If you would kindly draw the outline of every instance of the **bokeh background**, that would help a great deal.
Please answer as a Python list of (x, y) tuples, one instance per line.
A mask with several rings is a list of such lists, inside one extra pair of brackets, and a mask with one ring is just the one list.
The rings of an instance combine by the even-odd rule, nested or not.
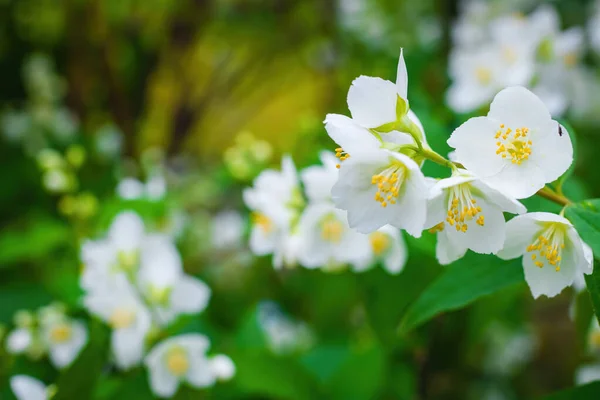
[[(398, 325), (406, 309), (443, 270), (434, 259), (434, 235), (417, 240), (406, 236), (410, 254), (405, 271), (394, 277), (379, 267), (364, 273), (312, 271), (300, 268), (274, 271), (270, 257), (253, 257), (247, 248), (248, 215), (240, 194), (265, 167), (278, 167), (282, 154), (290, 154), (299, 168), (317, 163), (319, 150), (334, 148), (321, 123), (327, 113), (348, 114), (344, 98), (353, 79), (362, 74), (394, 80), (400, 46), (404, 49), (408, 69), (410, 105), (422, 121), (431, 146), (444, 155), (449, 149), (445, 142), (454, 128), (471, 116), (485, 113), (486, 105), (470, 114), (452, 112), (444, 100), (449, 85), (448, 60), (454, 46), (453, 27), (467, 12), (467, 2), (444, 0), (310, 0), (294, 1), (272, 0), (1, 0), (0, 5), (0, 226), (0, 321), (3, 337), (15, 327), (17, 311), (32, 311), (56, 301), (65, 305), (69, 314), (87, 322), (94, 352), (87, 352), (82, 368), (57, 370), (44, 358), (10, 354), (3, 345), (0, 351), (0, 398), (12, 399), (9, 377), (27, 373), (59, 388), (56, 398), (131, 399), (153, 398), (143, 366), (120, 372), (107, 364), (107, 327), (88, 315), (80, 303), (80, 245), (85, 238), (102, 236), (118, 211), (135, 209), (151, 228), (174, 235), (187, 272), (203, 279), (213, 290), (208, 308), (200, 315), (184, 319), (172, 332), (200, 332), (210, 336), (213, 348), (230, 356), (237, 367), (234, 379), (205, 390), (182, 387), (175, 398), (254, 399), (496, 399), (535, 398), (574, 386), (579, 366), (597, 361), (593, 349), (600, 344), (589, 337), (591, 310), (587, 294), (567, 290), (556, 298), (533, 300), (525, 283), (514, 285), (457, 311), (446, 313), (409, 333), (398, 333)], [(574, 102), (561, 118), (576, 134), (576, 168), (564, 191), (574, 200), (600, 196), (600, 171), (597, 166), (600, 101), (587, 92), (600, 86), (599, 57), (588, 39), (595, 29), (593, 0), (546, 1), (557, 9), (563, 29), (578, 26), (586, 31), (586, 47), (578, 65), (585, 69), (587, 90), (571, 89), (566, 93)], [(541, 1), (484, 1), (494, 15), (532, 12)], [(526, 202), (529, 209), (556, 210), (556, 206), (537, 197)], [(441, 169), (427, 163), (426, 173), (439, 176)]]

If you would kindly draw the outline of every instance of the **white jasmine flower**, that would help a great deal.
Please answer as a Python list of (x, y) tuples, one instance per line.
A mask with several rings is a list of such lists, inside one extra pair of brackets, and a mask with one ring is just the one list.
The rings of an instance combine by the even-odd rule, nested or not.
[(41, 337), (48, 349), (50, 361), (55, 366), (59, 368), (63, 368), (69, 365), (74, 361), (88, 341), (88, 335), (86, 327), (82, 322), (70, 319), (63, 315), (50, 318), (45, 318), (40, 321), (41, 329)]
[(273, 253), (273, 264), (274, 268), (279, 269), (283, 267), (292, 267), (297, 266), (301, 243), (301, 237), (297, 233), (289, 232), (282, 235), (279, 239)]
[(235, 374), (235, 365), (231, 359), (228, 356), (221, 354), (214, 356), (209, 359), (210, 367), (218, 380), (222, 381), (226, 381), (232, 378)]
[(198, 334), (186, 334), (170, 338), (156, 345), (145, 358), (145, 364), (149, 371), (150, 385), (153, 392), (160, 397), (170, 397), (175, 394), (181, 382), (185, 382), (196, 388), (202, 388), (214, 385), (217, 377), (212, 367), (211, 361), (207, 358), (206, 353), (209, 347), (209, 341), (205, 336)]
[(106, 290), (96, 290), (89, 293), (85, 296), (83, 303), (90, 312), (100, 318), (112, 327), (111, 340), (111, 349), (117, 366), (122, 369), (127, 369), (138, 364), (142, 359), (144, 352), (144, 340), (151, 326), (151, 315), (131, 285), (124, 276), (120, 276), (115, 282), (115, 286)]
[(538, 212), (517, 216), (506, 224), (506, 238), (504, 247), (497, 255), (503, 259), (510, 259), (523, 256), (523, 263), (525, 278), (535, 299), (543, 294), (551, 298), (559, 293), (566, 287), (571, 285), (578, 274), (587, 274), (592, 273), (593, 257), (591, 248), (581, 240), (577, 232), (570, 222), (561, 216), (545, 212)]
[(337, 168), (338, 160), (333, 153), (323, 150), (320, 154), (322, 165), (316, 165), (305, 168), (301, 173), (301, 179), (304, 186), (305, 192), (308, 199), (311, 203), (326, 202), (331, 202), (331, 190), (338, 178), (339, 173)]
[(108, 238), (113, 246), (119, 251), (128, 254), (138, 251), (145, 237), (145, 229), (143, 220), (135, 212), (129, 211), (125, 211), (118, 214), (114, 219), (108, 231)]
[(418, 165), (406, 155), (382, 149), (357, 153), (344, 162), (340, 170), (339, 178), (332, 190), (333, 201), (337, 207), (348, 212), (348, 220), (350, 227), (355, 229), (362, 233), (370, 233), (387, 224), (406, 230), (410, 234), (416, 237), (420, 237), (426, 218), (426, 197), (427, 189), (424, 177)]
[[(282, 249), (289, 246), (289, 238), (292, 219), (297, 213), (297, 209), (302, 202), (296, 170), (292, 160), (287, 156), (282, 159), (282, 171), (265, 170), (255, 179), (253, 187), (245, 189), (243, 195), (245, 203), (252, 211), (252, 227), (249, 245), (252, 252), (257, 255), (265, 255), (273, 253), (283, 254), (288, 252)], [(275, 266), (280, 263), (274, 262)]]
[(589, 364), (579, 367), (575, 372), (575, 383), (578, 385), (583, 385), (600, 380), (600, 364)]
[(15, 375), (10, 378), (10, 386), (12, 391), (17, 399), (18, 400), (46, 400), (50, 398), (48, 391), (48, 389), (44, 383), (39, 380), (29, 376), (23, 375)]
[(458, 170), (449, 178), (443, 179), (434, 184), (430, 191), (427, 223), (425, 227), (430, 227), (432, 232), (437, 232), (436, 256), (441, 265), (448, 264), (462, 257), (468, 249), (485, 254), (498, 252), (503, 246), (506, 234), (505, 227), (504, 211), (514, 213), (522, 213), (526, 211), (525, 207), (515, 200), (490, 187), (466, 170)]
[(392, 274), (397, 274), (402, 271), (406, 263), (408, 257), (408, 253), (406, 245), (401, 233), (398, 229), (387, 225), (367, 235), (369, 244), (369, 250), (366, 257), (362, 260), (354, 263), (354, 271), (361, 272), (369, 268), (375, 261), (380, 261), (386, 270)]
[(6, 339), (6, 347), (7, 351), (11, 354), (20, 354), (26, 351), (30, 347), (33, 342), (33, 332), (28, 328), (17, 328), (8, 335)]
[[(365, 128), (377, 128), (387, 124), (396, 122), (398, 117), (397, 112), (398, 108), (408, 110), (407, 90), (408, 88), (408, 77), (402, 49), (401, 48), (397, 70), (397, 77), (395, 83), (375, 77), (361, 76), (354, 80), (349, 90), (347, 100), (349, 109), (353, 119), (356, 123)], [(397, 105), (398, 101), (404, 102), (404, 105)]]
[(587, 30), (590, 46), (593, 51), (598, 55), (600, 52), (600, 2), (597, 0), (593, 6), (592, 15), (587, 23)]
[(277, 354), (289, 354), (310, 347), (313, 341), (313, 335), (307, 325), (302, 321), (297, 321), (284, 314), (277, 303), (270, 301), (263, 301), (257, 306), (258, 314), (258, 323), (262, 330), (270, 350)]
[(573, 150), (569, 135), (566, 129), (553, 120), (541, 100), (525, 88), (519, 87), (510, 87), (497, 94), (492, 103), (487, 117), (472, 118), (456, 129), (448, 140), (448, 144), (455, 149), (457, 158), (464, 166), (491, 186), (509, 196), (519, 199), (531, 196), (549, 182), (556, 180), (569, 168), (573, 159)]
[(485, 47), (471, 50), (458, 49), (450, 54), (449, 67), (449, 73), (453, 81), (447, 92), (447, 102), (450, 108), (461, 113), (472, 111), (487, 104), (499, 90), (507, 86), (527, 84), (533, 75), (533, 51), (524, 45), (498, 44), (492, 44)]
[(335, 208), (333, 204), (321, 203), (315, 203), (309, 205), (301, 216), (298, 229), (302, 242), (298, 257), (300, 263), (307, 268), (330, 267), (346, 264), (350, 264), (355, 261), (364, 259), (369, 253), (369, 244), (365, 236), (354, 231), (348, 226), (346, 212)]
[(244, 220), (241, 214), (238, 211), (230, 210), (228, 211), (223, 211), (214, 216), (212, 223), (212, 235), (211, 239), (212, 243), (215, 248), (224, 250), (237, 248), (241, 246), (244, 230)]
[(157, 173), (153, 173), (147, 180), (145, 186), (145, 191), (148, 198), (152, 200), (158, 200), (162, 199), (165, 195), (167, 191), (167, 184), (164, 175)]
[(144, 191), (144, 184), (137, 179), (128, 177), (121, 180), (117, 186), (116, 191), (119, 197), (123, 199), (130, 200), (138, 199), (143, 197)]

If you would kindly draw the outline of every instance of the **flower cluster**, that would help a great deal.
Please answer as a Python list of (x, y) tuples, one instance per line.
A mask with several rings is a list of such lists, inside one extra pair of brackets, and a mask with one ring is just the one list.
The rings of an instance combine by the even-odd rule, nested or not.
[(88, 341), (88, 332), (84, 323), (78, 320), (70, 318), (66, 313), (65, 307), (61, 304), (56, 303), (40, 308), (35, 314), (24, 310), (15, 314), (14, 321), (16, 328), (9, 333), (6, 341), (7, 351), (12, 354), (24, 354), (33, 359), (38, 359), (47, 354), (52, 365), (58, 368), (68, 367), (75, 359)]
[(90, 313), (98, 317), (112, 328), (111, 347), (115, 365), (120, 369), (129, 369), (139, 364), (143, 359), (150, 372), (151, 387), (157, 395), (165, 397), (173, 395), (177, 389), (179, 382), (184, 381), (195, 387), (205, 387), (213, 385), (216, 379), (228, 379), (233, 373), (233, 363), (223, 355), (208, 357), (209, 340), (200, 334), (171, 337), (150, 348), (149, 344), (160, 336), (160, 330), (169, 326), (182, 314), (198, 314), (206, 308), (210, 295), (210, 288), (198, 279), (184, 273), (180, 256), (171, 238), (163, 234), (146, 232), (142, 219), (134, 212), (123, 212), (115, 217), (105, 238), (87, 241), (83, 245), (81, 255), (84, 265), (80, 283), (85, 292), (83, 303)]
[(407, 259), (407, 250), (399, 230), (390, 226), (381, 226), (369, 234), (359, 233), (350, 228), (346, 211), (336, 208), (332, 196), (332, 189), (338, 177), (339, 158), (345, 158), (343, 150), (338, 149), (336, 153), (321, 152), (322, 165), (314, 165), (306, 168), (298, 174), (292, 160), (288, 157), (283, 158), (281, 172), (266, 169), (256, 179), (253, 187), (245, 189), (244, 196), (245, 203), (252, 211), (252, 228), (250, 236), (250, 248), (253, 253), (259, 255), (274, 254), (273, 261), (275, 267), (301, 265), (308, 269), (322, 268), (326, 270), (338, 270), (347, 266), (358, 272), (367, 270), (380, 260), (388, 272), (397, 273), (401, 271)]
[(452, 28), (454, 45), (449, 59), (449, 73), (453, 82), (447, 93), (447, 103), (456, 112), (470, 112), (487, 105), (497, 92), (507, 86), (518, 85), (530, 87), (535, 94), (539, 96), (554, 115), (562, 115), (577, 97), (581, 97), (580, 82), (587, 79), (589, 75), (581, 62), (584, 54), (585, 35), (582, 26), (561, 30), (559, 15), (551, 5), (545, 4), (540, 6), (530, 14), (510, 13), (506, 10), (499, 15), (489, 2), (477, 1), (464, 1), (461, 16)]
[[(472, 118), (456, 129), (447, 141), (455, 149), (452, 162), (430, 149), (420, 122), (409, 109), (406, 68), (401, 52), (396, 84), (377, 78), (361, 76), (353, 82), (348, 94), (348, 105), (352, 117), (329, 114), (325, 120), (325, 129), (338, 146), (339, 174), (331, 191), (337, 214), (346, 211), (349, 226), (360, 232), (372, 235), (385, 226), (391, 225), (419, 238), (426, 227), (438, 236), (436, 252), (440, 264), (448, 264), (462, 257), (468, 249), (481, 254), (496, 254), (505, 259), (523, 256), (525, 276), (535, 298), (541, 295), (554, 296), (583, 273), (590, 273), (592, 269), (591, 249), (583, 242), (569, 221), (562, 216), (549, 213), (525, 213), (526, 209), (517, 199), (530, 197), (540, 190), (552, 191), (544, 185), (556, 180), (567, 171), (573, 160), (573, 150), (569, 134), (564, 127), (552, 119), (544, 103), (533, 93), (522, 87), (508, 87), (495, 96), (487, 116)], [(449, 178), (438, 180), (425, 177), (419, 167), (427, 159), (449, 167), (452, 173)], [(505, 223), (504, 212), (520, 215)], [(357, 247), (353, 244), (341, 253), (350, 253)]]

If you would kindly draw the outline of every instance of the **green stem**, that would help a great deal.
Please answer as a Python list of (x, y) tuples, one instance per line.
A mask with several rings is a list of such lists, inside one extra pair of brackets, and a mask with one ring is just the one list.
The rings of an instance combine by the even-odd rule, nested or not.
[(445, 158), (436, 152), (432, 150), (426, 149), (421, 149), (420, 154), (421, 155), (425, 158), (434, 162), (440, 165), (445, 166), (449, 168), (453, 171), (457, 170), (457, 166), (451, 161)]
[(546, 186), (538, 191), (536, 194), (544, 198), (563, 206), (566, 206), (572, 203), (570, 199), (566, 198), (564, 195), (554, 192), (553, 190)]

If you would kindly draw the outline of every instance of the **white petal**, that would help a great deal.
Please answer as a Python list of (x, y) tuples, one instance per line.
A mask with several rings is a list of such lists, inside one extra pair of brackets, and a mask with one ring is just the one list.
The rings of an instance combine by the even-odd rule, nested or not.
[(354, 121), (346, 116), (335, 114), (327, 114), (325, 121), (325, 127), (329, 136), (341, 147), (349, 154), (354, 155), (366, 150), (371, 150), (379, 148), (380, 144), (373, 134), (359, 125)]
[(438, 261), (441, 265), (446, 265), (451, 263), (461, 258), (466, 254), (467, 248), (458, 243), (453, 242), (450, 236), (447, 231), (448, 227), (446, 227), (444, 231), (438, 233), (437, 236), (436, 253), (436, 257)]
[(497, 205), (502, 211), (511, 213), (516, 214), (522, 214), (527, 211), (524, 205), (518, 201), (491, 187), (481, 181), (477, 180), (472, 183), (475, 188), (481, 191), (486, 199), (490, 202)]
[[(392, 274), (398, 274), (403, 270), (408, 258), (408, 250), (405, 242), (400, 232), (394, 229), (395, 234), (389, 233), (392, 241), (391, 246), (385, 255), (383, 261), (383, 265), (388, 272)], [(383, 231), (390, 230), (394, 228), (387, 226), (380, 229)]]
[(537, 224), (535, 219), (532, 216), (533, 213), (523, 215), (514, 217), (506, 225), (506, 238), (502, 249), (497, 254), (498, 257), (506, 260), (516, 258), (524, 254), (525, 254), (528, 245), (532, 244), (537, 234), (541, 231), (542, 227)]
[(360, 76), (353, 81), (348, 93), (347, 101), (349, 109), (352, 115), (352, 119), (362, 126), (368, 128), (375, 128), (396, 120), (396, 109), (397, 95), (396, 86), (391, 82), (376, 77)]
[(593, 272), (593, 255), (592, 250), (587, 244), (583, 242), (578, 233), (574, 228), (570, 228), (567, 232), (567, 237), (571, 245), (576, 256), (577, 260), (577, 270), (581, 273), (585, 274), (589, 274)]
[(149, 376), (150, 386), (153, 393), (159, 397), (168, 398), (172, 397), (176, 393), (180, 383), (179, 379), (175, 376), (170, 373), (165, 367), (159, 366), (161, 367), (149, 368)]
[(396, 85), (396, 90), (398, 95), (405, 100), (409, 98), (407, 96), (408, 84), (408, 77), (407, 70), (403, 55), (403, 49), (401, 49), (399, 59), (397, 70)]
[(208, 359), (203, 356), (200, 357), (194, 356), (190, 358), (190, 366), (189, 370), (186, 375), (186, 379), (192, 387), (201, 388), (208, 387), (214, 385), (216, 380), (216, 376), (214, 372)]
[(19, 354), (25, 351), (30, 345), (32, 341), (32, 337), (31, 332), (27, 329), (19, 328), (12, 331), (8, 336), (6, 340), (6, 347), (8, 352), (12, 354)]
[(482, 86), (469, 82), (455, 81), (448, 89), (446, 93), (446, 102), (451, 109), (459, 113), (466, 113), (474, 110), (489, 103), (495, 92), (494, 88)]
[(426, 221), (427, 203), (426, 199), (427, 193), (427, 187), (422, 171), (418, 168), (410, 168), (410, 173), (404, 184), (404, 193), (400, 195), (396, 204), (387, 206), (395, 213), (389, 224), (398, 228), (403, 229), (412, 236), (417, 238), (421, 236)]
[(210, 288), (202, 281), (188, 275), (183, 275), (174, 288), (170, 299), (171, 305), (178, 312), (190, 314), (202, 312), (206, 308), (211, 294)]
[(530, 131), (545, 126), (551, 121), (551, 117), (545, 105), (535, 94), (523, 87), (516, 86), (504, 89), (498, 93), (492, 102), (488, 116), (513, 129), (520, 127), (527, 127)]
[(132, 200), (133, 199), (137, 199), (143, 196), (144, 191), (144, 187), (143, 183), (138, 180), (134, 178), (123, 178), (119, 183), (116, 189), (118, 196), (124, 199)]
[(231, 359), (227, 355), (220, 354), (213, 357), (209, 360), (211, 369), (212, 369), (215, 376), (220, 380), (225, 381), (230, 379), (234, 376), (235, 372), (235, 365)]
[(592, 365), (587, 365), (580, 367), (576, 370), (575, 377), (575, 381), (577, 385), (582, 385), (600, 380), (600, 364), (590, 364)]
[(559, 124), (554, 121), (550, 121), (549, 123), (531, 134), (532, 146), (532, 152), (529, 159), (525, 162), (531, 162), (536, 164), (543, 173), (545, 182), (551, 182), (559, 178), (562, 174), (566, 172), (573, 162), (573, 149), (569, 134), (565, 128), (561, 126), (562, 136), (559, 133)]
[(128, 210), (117, 215), (111, 225), (108, 234), (109, 237), (114, 246), (123, 251), (133, 251), (139, 248), (144, 235), (145, 230), (143, 220), (135, 213)]
[(523, 256), (523, 264), (526, 282), (527, 282), (534, 298), (544, 295), (548, 297), (552, 297), (557, 295), (566, 287), (571, 285), (575, 279), (576, 269), (576, 257), (570, 248), (566, 247), (563, 250), (560, 271), (556, 271), (555, 268), (547, 264), (542, 269), (535, 265), (528, 253)]
[(429, 195), (427, 202), (427, 218), (424, 227), (428, 229), (444, 221), (446, 217), (447, 211), (447, 199), (446, 192), (434, 185), (430, 190)]
[(144, 354), (144, 343), (147, 330), (145, 331), (134, 328), (125, 328), (123, 329), (116, 329), (112, 331), (111, 346), (116, 364), (119, 368), (125, 370), (139, 364)]
[(485, 183), (508, 196), (518, 199), (528, 198), (533, 195), (539, 190), (544, 187), (547, 182), (544, 176), (544, 171), (539, 168), (536, 164), (525, 162), (520, 165), (507, 163), (501, 171), (501, 172), (493, 176), (482, 178)]
[(500, 209), (496, 206), (488, 203), (480, 198), (476, 198), (477, 204), (483, 210), (479, 213), (484, 216), (485, 221), (483, 226), (478, 225), (473, 217), (468, 223), (468, 230), (465, 232), (457, 231), (452, 227), (445, 226), (448, 231), (448, 235), (452, 237), (452, 242), (459, 244), (461, 248), (465, 247), (475, 252), (485, 254), (496, 253), (503, 247), (506, 232), (504, 216)]
[(52, 364), (58, 368), (62, 368), (71, 364), (77, 357), (80, 352), (87, 342), (87, 330), (81, 322), (76, 321), (71, 324), (71, 337), (69, 342), (51, 345), (49, 349), (49, 357)]
[(466, 168), (482, 178), (494, 175), (501, 171), (505, 164), (504, 160), (496, 154), (497, 147), (494, 139), (495, 133), (498, 130), (500, 123), (492, 119), (485, 117), (477, 117), (470, 119), (456, 129), (448, 140), (448, 144), (452, 147), (456, 149), (456, 156)]
[(46, 387), (44, 383), (34, 378), (24, 375), (17, 375), (10, 378), (10, 386), (17, 400), (44, 400), (48, 399)]

